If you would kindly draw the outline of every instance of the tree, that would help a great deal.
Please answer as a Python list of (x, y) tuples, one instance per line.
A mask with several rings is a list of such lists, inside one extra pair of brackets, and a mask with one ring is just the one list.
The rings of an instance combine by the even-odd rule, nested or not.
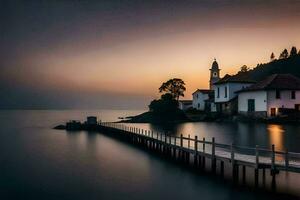
[(156, 99), (152, 101), (151, 102), (149, 106), (149, 110), (155, 113), (160, 114), (164, 114), (162, 115), (169, 114), (176, 112), (178, 109), (178, 104), (177, 100), (174, 99), (172, 94), (168, 93), (161, 95), (161, 98), (157, 100)]
[(285, 59), (288, 58), (288, 53), (287, 49), (284, 49), (282, 53), (281, 53), (279, 58), (281, 59)]
[(297, 55), (297, 49), (294, 45), (291, 49), (290, 53), (290, 57)]
[(273, 52), (272, 51), (270, 58), (271, 61), (274, 61), (275, 60), (275, 56)]
[(182, 96), (183, 98), (184, 94), (185, 90), (186, 90), (184, 81), (182, 79), (175, 78), (168, 80), (169, 81), (163, 83), (159, 89), (160, 94), (161, 93), (163, 92), (168, 93), (177, 101), (178, 101), (180, 96)]
[(244, 65), (240, 68), (240, 72), (245, 72), (249, 71), (249, 68), (245, 65)]

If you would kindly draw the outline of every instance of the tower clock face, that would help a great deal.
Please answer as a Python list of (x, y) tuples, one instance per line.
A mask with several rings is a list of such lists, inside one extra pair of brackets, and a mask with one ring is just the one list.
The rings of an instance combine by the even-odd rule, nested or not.
[(217, 77), (217, 72), (214, 72), (213, 75), (213, 77)]

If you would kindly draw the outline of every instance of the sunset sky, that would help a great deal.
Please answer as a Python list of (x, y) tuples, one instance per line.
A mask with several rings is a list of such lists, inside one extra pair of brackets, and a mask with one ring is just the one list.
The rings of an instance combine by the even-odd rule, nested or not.
[(191, 99), (191, 93), (198, 88), (208, 88), (209, 69), (215, 57), (218, 61), (222, 75), (235, 73), (244, 64), (250, 67), (255, 67), (257, 63), (268, 62), (272, 50), (277, 57), (284, 48), (300, 47), (300, 1), (294, 0), (187, 0), (149, 0), (95, 1), (75, 0), (31, 1), (5, 0), (0, 2), (0, 108), (41, 108), (146, 108), (151, 99), (159, 97), (158, 88), (162, 82), (174, 77), (181, 78), (185, 81), (187, 89), (185, 99)]

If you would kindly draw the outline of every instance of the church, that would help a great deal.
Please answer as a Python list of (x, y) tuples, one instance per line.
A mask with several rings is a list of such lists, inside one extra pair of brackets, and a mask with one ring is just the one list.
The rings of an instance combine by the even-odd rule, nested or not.
[(193, 98), (192, 108), (202, 111), (212, 112), (216, 112), (217, 110), (216, 105), (214, 102), (214, 98), (215, 94), (214, 89), (214, 84), (218, 82), (220, 79), (220, 69), (216, 59), (215, 59), (210, 69), (210, 76), (209, 85), (209, 89), (198, 89), (192, 94)]

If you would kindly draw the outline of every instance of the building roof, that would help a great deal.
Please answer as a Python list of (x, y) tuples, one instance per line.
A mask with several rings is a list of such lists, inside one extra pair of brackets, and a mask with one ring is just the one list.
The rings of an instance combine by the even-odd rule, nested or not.
[(239, 92), (253, 91), (262, 90), (275, 90), (273, 89), (282, 90), (300, 90), (300, 79), (290, 74), (274, 74), (270, 76), (269, 76), (263, 80), (256, 83), (242, 90), (238, 91)]
[(246, 73), (244, 74), (240, 74), (231, 76), (231, 75), (226, 74), (225, 76), (215, 83), (213, 84), (216, 85), (226, 83), (255, 83), (256, 81), (249, 79), (248, 74)]
[(216, 59), (215, 59), (210, 70), (211, 70), (215, 71), (220, 70), (217, 62)]
[(194, 94), (198, 92), (199, 92), (203, 93), (208, 94), (215, 91), (207, 89), (206, 89), (197, 89), (196, 91), (191, 94)]
[(179, 100), (180, 103), (187, 105), (188, 104), (192, 104), (193, 101), (191, 100)]

